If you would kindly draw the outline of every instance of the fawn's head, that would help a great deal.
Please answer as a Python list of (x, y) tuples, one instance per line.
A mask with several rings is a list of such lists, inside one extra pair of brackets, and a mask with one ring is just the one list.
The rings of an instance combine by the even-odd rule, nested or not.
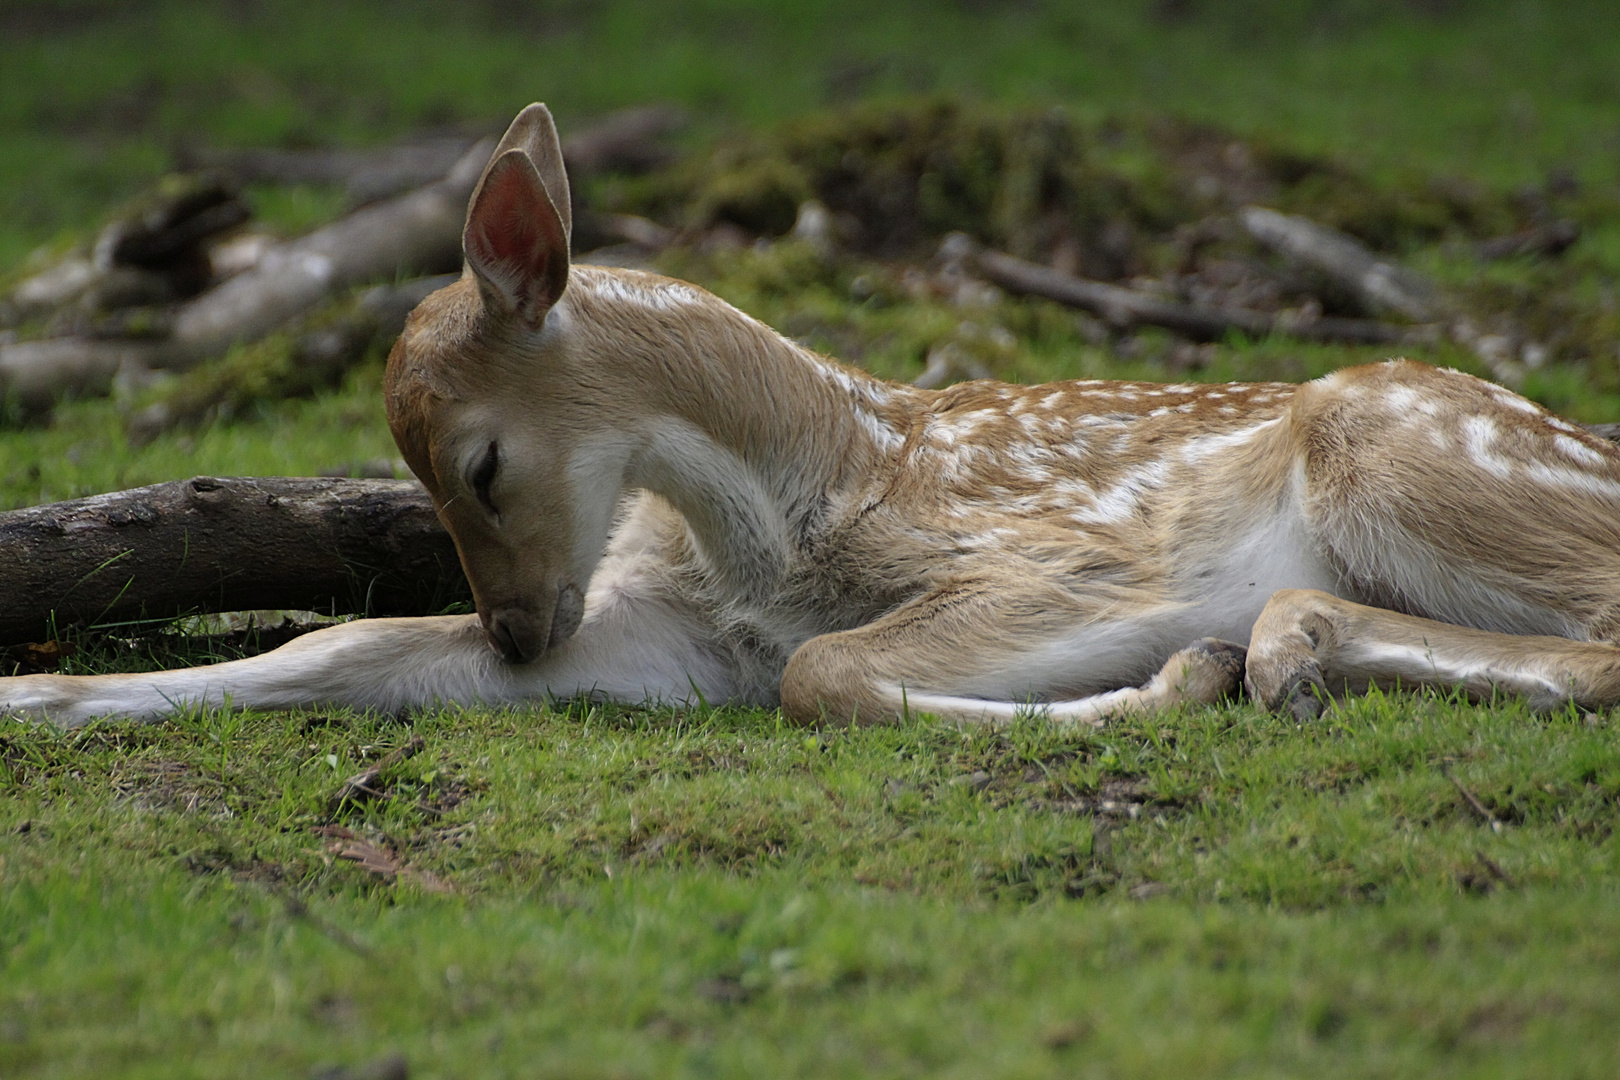
[(569, 189), (551, 113), (538, 103), (523, 110), (500, 142), (472, 197), (462, 240), (467, 267), (461, 280), (431, 295), (413, 312), (389, 359), (385, 386), (389, 424), (404, 457), (429, 491), (455, 543), (490, 643), (511, 661), (528, 661), (566, 640), (581, 623), (584, 591), (609, 529), (616, 490), (607, 498), (569, 467), (584, 426), (601, 422), (569, 373), (572, 347), (565, 313), (555, 310), (568, 282), (571, 222)]

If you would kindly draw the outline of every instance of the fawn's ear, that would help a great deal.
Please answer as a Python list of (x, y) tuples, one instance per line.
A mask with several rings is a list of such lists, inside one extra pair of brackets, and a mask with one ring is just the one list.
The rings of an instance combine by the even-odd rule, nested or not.
[(476, 276), (487, 305), (500, 314), (513, 316), (530, 329), (539, 329), (552, 306), (560, 299), (567, 284), (569, 261), (568, 228), (528, 152), (519, 146), (497, 151), (473, 195), (463, 236), (463, 248), (467, 263)]
[(571, 238), (571, 196), (560, 141), (552, 115), (543, 103), (533, 103), (522, 110), (512, 122), (492, 155), (489, 168), (508, 150), (516, 148), (525, 151), (534, 165), (561, 219), (565, 233)]

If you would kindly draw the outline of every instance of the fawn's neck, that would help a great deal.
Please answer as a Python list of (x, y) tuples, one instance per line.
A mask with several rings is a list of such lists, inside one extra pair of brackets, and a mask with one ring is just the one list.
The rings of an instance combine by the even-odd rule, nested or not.
[(637, 416), (627, 419), (639, 446), (626, 473), (627, 483), (659, 493), (683, 513), (710, 565), (748, 593), (771, 587), (792, 560), (800, 537), (812, 531), (830, 495), (860, 486), (903, 441), (907, 413), (905, 391), (817, 356), (697, 288), (648, 275), (576, 268), (570, 289), (581, 325), (611, 327), (598, 353), (632, 399)]

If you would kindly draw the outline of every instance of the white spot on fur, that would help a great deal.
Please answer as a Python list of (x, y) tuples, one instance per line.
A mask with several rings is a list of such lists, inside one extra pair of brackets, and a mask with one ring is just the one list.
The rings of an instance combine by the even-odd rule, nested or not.
[(1222, 451), (1247, 444), (1252, 441), (1263, 432), (1283, 422), (1280, 416), (1240, 430), (1219, 435), (1203, 436), (1191, 440), (1182, 448), (1182, 457), (1185, 462), (1194, 464)]
[(1490, 417), (1476, 415), (1465, 418), (1462, 425), (1465, 444), (1471, 460), (1477, 467), (1499, 479), (1506, 479), (1512, 474), (1512, 463), (1496, 452), (1494, 446), (1500, 430)]
[(1493, 399), (1500, 405), (1531, 415), (1540, 415), (1543, 411), (1539, 406), (1517, 395), (1493, 386), (1491, 391)]
[(1385, 392), (1385, 402), (1391, 412), (1409, 421), (1416, 421), (1419, 416), (1432, 418), (1438, 415), (1439, 409), (1436, 404), (1408, 385), (1397, 384), (1387, 388)]
[(1138, 511), (1142, 495), (1161, 486), (1169, 474), (1168, 462), (1156, 461), (1128, 470), (1115, 485), (1097, 496), (1092, 506), (1079, 509), (1069, 516), (1082, 524), (1107, 525), (1122, 523)]
[(687, 307), (704, 305), (710, 302), (704, 294), (688, 284), (648, 276), (621, 274), (592, 274), (581, 279), (589, 283), (592, 292), (600, 298), (634, 304), (654, 311), (673, 312)]
[(1567, 456), (1583, 464), (1595, 467), (1601, 466), (1606, 460), (1603, 455), (1568, 435), (1561, 434), (1554, 436), (1554, 442), (1558, 449)]

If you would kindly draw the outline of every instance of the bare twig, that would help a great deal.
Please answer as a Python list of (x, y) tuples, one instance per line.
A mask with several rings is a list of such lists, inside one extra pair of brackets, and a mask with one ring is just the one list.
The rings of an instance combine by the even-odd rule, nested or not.
[(420, 752), (425, 747), (425, 741), (419, 734), (414, 736), (361, 772), (349, 777), (329, 799), (329, 804), (335, 811), (348, 801), (359, 801), (358, 796), (364, 795), (374, 797), (378, 794), (374, 789), (377, 780), (388, 769)]
[(364, 958), (372, 958), (376, 955), (371, 948), (346, 931), (315, 913), (302, 898), (277, 884), (269, 884), (267, 889), (283, 906), (288, 915), (296, 920), (304, 922), (340, 946)]
[(1245, 227), (1254, 238), (1295, 263), (1321, 273), (1355, 295), (1368, 312), (1375, 314), (1391, 313), (1420, 322), (1432, 321), (1439, 313), (1438, 289), (1420, 274), (1379, 257), (1355, 239), (1339, 231), (1298, 216), (1285, 214), (1258, 206), (1245, 207), (1239, 215)]
[(405, 865), (393, 851), (372, 842), (342, 826), (328, 825), (316, 827), (313, 831), (329, 840), (326, 846), (328, 853), (358, 864), (361, 868), (390, 882), (401, 881), (413, 884), (429, 892), (447, 893), (455, 891), (451, 885), (430, 872)]
[(1502, 832), (1504, 824), (1482, 803), (1480, 799), (1465, 786), (1455, 777), (1447, 766), (1442, 765), (1441, 772), (1454, 786), (1480, 818), (1489, 825), (1493, 832)]

